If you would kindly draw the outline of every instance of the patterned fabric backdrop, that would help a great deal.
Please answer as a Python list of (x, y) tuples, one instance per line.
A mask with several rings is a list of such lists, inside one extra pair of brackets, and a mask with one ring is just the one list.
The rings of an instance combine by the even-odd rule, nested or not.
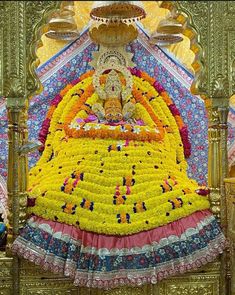
[(235, 165), (235, 104), (232, 104), (231, 102), (230, 106), (228, 118), (228, 153), (229, 167), (231, 167), (233, 165)]
[[(189, 129), (190, 140), (192, 145), (192, 154), (188, 161), (189, 166), (188, 171), (188, 175), (196, 180), (201, 184), (206, 184), (207, 174), (207, 158), (208, 148), (207, 129), (208, 123), (204, 103), (200, 98), (192, 95), (189, 90), (193, 77), (176, 61), (156, 46), (150, 46), (147, 41), (147, 36), (142, 32), (140, 32), (140, 37), (128, 47), (128, 50), (134, 53), (134, 61), (139, 68), (157, 79), (165, 88), (169, 93), (180, 111), (183, 118)], [(37, 73), (44, 87), (44, 91), (31, 99), (29, 109), (29, 118), (28, 123), (30, 140), (37, 139), (39, 130), (49, 105), (54, 96), (70, 82), (91, 68), (88, 63), (92, 58), (92, 51), (97, 50), (97, 46), (90, 42), (87, 32), (84, 32), (83, 36), (78, 39), (65, 48), (37, 70)], [(4, 107), (0, 108), (0, 174), (6, 179), (7, 173), (7, 131), (6, 112)], [(40, 157), (38, 151), (29, 155), (29, 165), (31, 168)]]

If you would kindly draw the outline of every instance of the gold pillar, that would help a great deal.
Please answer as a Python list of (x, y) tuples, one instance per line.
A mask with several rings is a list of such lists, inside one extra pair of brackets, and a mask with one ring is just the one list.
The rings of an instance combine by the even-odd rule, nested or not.
[(217, 108), (209, 109), (209, 127), (208, 132), (209, 144), (208, 167), (208, 185), (211, 191), (210, 195), (211, 207), (212, 212), (220, 219), (220, 181), (221, 177), (220, 164), (220, 139), (219, 120), (219, 116)]
[[(8, 152), (8, 176), (7, 183), (8, 193), (9, 221), (9, 225), (7, 239), (7, 247), (6, 251), (7, 255), (10, 255), (10, 251), (13, 241), (16, 237), (18, 233), (19, 227), (19, 158), (18, 153), (20, 142), (20, 132), (19, 125), (21, 112), (21, 108), (8, 107), (8, 145), (9, 143)], [(17, 295), (19, 292), (19, 258), (14, 255), (12, 265), (12, 276), (14, 277), (13, 284), (13, 288), (12, 293)]]
[[(26, 213), (26, 196), (27, 164), (27, 157), (19, 155), (20, 148), (27, 138), (27, 134), (24, 98), (8, 98), (7, 101), (8, 123), (8, 177), (7, 181), (8, 193), (9, 221), (9, 225), (7, 239), (7, 245), (6, 254), (11, 257), (11, 247), (14, 240), (18, 235), (20, 227), (22, 227), (25, 220)], [(20, 261), (17, 256), (13, 256), (12, 267), (13, 287), (12, 294), (17, 295), (20, 289), (19, 282)]]
[[(227, 144), (227, 124), (228, 106), (222, 107), (212, 107), (209, 111), (209, 128), (208, 132), (209, 138), (209, 146), (208, 169), (208, 184), (210, 188), (211, 192), (210, 197), (211, 205), (211, 209), (213, 213), (217, 216), (220, 222), (225, 235), (227, 236), (228, 217), (227, 216), (225, 192), (224, 179), (228, 174)], [(229, 249), (222, 254), (221, 259), (221, 273), (220, 290), (220, 294), (230, 294), (230, 280), (231, 276), (230, 272)]]
[[(23, 227), (26, 221), (26, 214), (27, 200), (27, 196), (28, 176), (28, 153), (24, 153), (19, 156), (19, 171), (20, 175), (19, 190), (19, 207), (20, 205), (19, 214), (19, 228)], [(26, 107), (22, 109), (20, 123), (20, 138), (21, 146), (27, 145), (28, 141), (28, 131), (27, 124), (28, 112), (28, 108)]]
[(8, 177), (7, 181), (8, 193), (9, 218), (8, 241), (7, 246), (7, 250), (9, 250), (15, 237), (17, 236), (19, 227), (19, 217), (18, 219), (19, 213), (19, 157), (18, 152), (20, 144), (20, 117), (21, 113), (19, 108), (8, 108), (8, 145), (9, 143), (8, 152)]
[[(221, 174), (220, 183), (220, 194), (221, 196), (220, 207), (221, 225), (226, 236), (229, 240), (228, 233), (228, 224), (229, 224), (227, 211), (228, 205), (226, 201), (226, 197), (225, 190), (224, 180), (228, 175), (228, 162), (227, 145), (228, 127), (227, 123), (228, 111), (228, 106), (218, 107), (219, 120), (220, 136), (220, 176)], [(222, 264), (221, 265), (221, 294), (231, 294), (231, 266), (230, 247), (222, 254), (221, 260)]]
[(20, 155), (20, 148), (27, 142), (28, 138), (27, 124), (26, 120), (27, 116), (27, 110), (23, 104), (14, 106), (10, 103), (14, 100), (9, 98), (7, 107), (8, 113), (8, 141), (9, 145), (8, 150), (8, 177), (7, 181), (8, 191), (9, 220), (8, 238), (7, 249), (7, 253), (10, 254), (10, 250), (12, 243), (17, 236), (20, 228), (24, 225), (26, 218), (26, 203), (27, 199), (26, 194), (28, 174), (28, 165), (27, 154)]
[(228, 158), (227, 147), (228, 127), (227, 123), (228, 111), (228, 107), (219, 107), (218, 109), (219, 119), (220, 139), (220, 169), (220, 176), (221, 174), (220, 180), (220, 184), (221, 204), (221, 223), (226, 229), (228, 226), (228, 222), (226, 206), (225, 190), (224, 179), (229, 176), (228, 175)]
[(235, 295), (235, 178), (226, 178), (225, 181), (225, 186), (226, 200), (228, 211), (227, 209), (228, 225), (228, 230), (229, 246), (230, 244), (229, 251), (230, 260), (231, 266), (230, 264), (231, 278), (231, 295)]

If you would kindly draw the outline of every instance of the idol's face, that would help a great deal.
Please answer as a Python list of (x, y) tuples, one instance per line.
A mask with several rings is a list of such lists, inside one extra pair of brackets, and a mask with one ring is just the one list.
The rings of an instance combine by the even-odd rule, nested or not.
[(105, 119), (110, 123), (117, 123), (121, 121), (122, 121), (123, 117), (122, 112), (122, 107), (120, 102), (119, 99), (108, 99), (105, 103)]
[(119, 109), (107, 109), (107, 111), (105, 113), (105, 117), (108, 122), (113, 123), (117, 123), (121, 121), (122, 121), (123, 118), (122, 113), (121, 114)]

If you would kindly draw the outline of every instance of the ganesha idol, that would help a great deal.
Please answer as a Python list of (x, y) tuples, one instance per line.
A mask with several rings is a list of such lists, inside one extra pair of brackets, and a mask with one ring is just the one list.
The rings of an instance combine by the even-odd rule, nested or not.
[(29, 174), (28, 205), (29, 219), (12, 246), (13, 252), (39, 265), (44, 269), (63, 274), (73, 279), (75, 285), (80, 286), (109, 289), (123, 285), (139, 285), (147, 283), (155, 283), (170, 276), (196, 269), (215, 259), (223, 250), (226, 244), (225, 238), (216, 219), (209, 210), (208, 189), (199, 186), (194, 180), (188, 178), (186, 158), (190, 155), (190, 146), (187, 130), (178, 110), (168, 94), (160, 84), (146, 73), (139, 70), (109, 63), (102, 68), (87, 72), (68, 86), (55, 98), (49, 110), (49, 130), (44, 136), (44, 151), (36, 166), (31, 169)]

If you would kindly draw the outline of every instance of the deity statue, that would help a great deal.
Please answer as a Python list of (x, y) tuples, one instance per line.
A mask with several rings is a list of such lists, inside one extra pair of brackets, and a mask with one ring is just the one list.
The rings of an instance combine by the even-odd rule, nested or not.
[(119, 123), (124, 119), (127, 123), (127, 121), (131, 121), (131, 116), (133, 115), (134, 111), (134, 106), (135, 105), (130, 102), (124, 103), (122, 100), (121, 95), (122, 89), (122, 85), (119, 78), (117, 73), (113, 70), (108, 74), (107, 81), (105, 85), (105, 92), (106, 96), (105, 101), (103, 106), (100, 104), (95, 104), (92, 109), (98, 116), (100, 121), (105, 120), (109, 123)]
[(155, 283), (167, 277), (195, 269), (213, 260), (225, 247), (225, 238), (216, 219), (209, 210), (208, 189), (200, 186), (187, 176), (187, 163), (185, 159), (188, 155), (189, 147), (187, 129), (176, 107), (165, 89), (153, 78), (136, 68), (118, 67), (109, 62), (104, 68), (85, 73), (64, 96), (53, 111), (43, 153), (36, 166), (31, 169), (29, 174), (28, 205), (29, 220), (12, 246), (13, 252), (39, 265), (44, 269), (61, 273), (72, 278), (75, 285), (108, 289), (123, 285), (140, 285), (146, 283)]

